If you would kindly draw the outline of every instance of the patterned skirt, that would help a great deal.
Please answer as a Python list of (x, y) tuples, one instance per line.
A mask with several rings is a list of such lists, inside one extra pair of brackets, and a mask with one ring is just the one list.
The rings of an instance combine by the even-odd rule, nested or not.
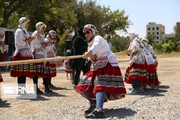
[(51, 77), (55, 77), (56, 75), (56, 63), (54, 62), (46, 62), (45, 68), (45, 72), (46, 78)]
[(76, 90), (79, 93), (83, 96), (84, 96), (84, 92), (89, 91), (91, 91), (91, 95), (92, 99), (95, 99), (95, 94), (98, 92), (106, 92), (107, 94), (106, 102), (108, 100), (113, 100), (120, 99), (124, 97), (125, 97), (126, 91), (124, 84), (123, 78), (119, 67), (117, 63), (117, 66), (113, 66), (109, 63), (107, 59), (102, 59), (95, 62), (94, 66), (93, 70), (90, 71), (85, 74), (84, 74), (77, 87)]
[[(11, 66), (10, 72), (10, 76), (12, 77), (16, 77), (23, 76), (29, 77), (31, 78), (35, 76), (36, 68), (34, 64), (22, 64), (20, 65), (15, 65)], [(12, 61), (25, 60), (33, 59), (32, 57), (28, 56), (27, 57), (23, 56), (19, 53), (17, 53), (14, 57), (13, 55)]]
[(153, 64), (149, 64), (149, 66), (147, 63), (147, 72), (148, 80), (148, 84), (146, 85), (158, 86), (160, 83), (158, 79), (157, 70), (157, 66)]
[[(49, 73), (49, 66), (48, 68), (49, 62), (41, 62), (39, 63), (35, 63), (36, 69), (36, 73), (35, 71), (36, 76), (44, 78), (50, 77), (49, 75), (48, 77)], [(38, 51), (35, 51), (33, 52), (35, 59), (41, 59), (45, 58), (45, 55), (43, 54), (37, 54)]]
[(36, 63), (34, 64), (36, 67), (35, 75), (39, 77), (45, 78), (47, 75), (48, 71), (45, 66), (46, 63), (42, 62), (40, 63)]
[(126, 69), (125, 78), (125, 82), (131, 84), (132, 84), (133, 79), (134, 80), (137, 80), (143, 83), (143, 84), (147, 84), (148, 82), (147, 71), (146, 64), (142, 64), (132, 63), (134, 64), (130, 66)]

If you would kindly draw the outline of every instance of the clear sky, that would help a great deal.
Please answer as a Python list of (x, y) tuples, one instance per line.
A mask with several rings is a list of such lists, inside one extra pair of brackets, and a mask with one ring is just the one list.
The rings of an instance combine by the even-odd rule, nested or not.
[(168, 34), (172, 33), (174, 32), (173, 27), (175, 26), (176, 22), (180, 22), (180, 0), (96, 0), (96, 3), (99, 5), (103, 5), (107, 7), (109, 6), (111, 10), (118, 10), (116, 9), (123, 10), (124, 8), (125, 12), (126, 13), (124, 14), (129, 16), (129, 20), (134, 24), (132, 25), (130, 25), (128, 31), (131, 32), (133, 31), (139, 34), (140, 37), (145, 37), (146, 35), (146, 25), (150, 22), (155, 22), (158, 24), (163, 24), (165, 27), (165, 33)]

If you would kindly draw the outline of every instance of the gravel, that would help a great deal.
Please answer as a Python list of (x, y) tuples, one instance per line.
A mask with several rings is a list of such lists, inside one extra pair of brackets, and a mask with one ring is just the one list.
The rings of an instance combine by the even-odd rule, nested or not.
[[(104, 120), (180, 120), (180, 89), (179, 91), (180, 85), (179, 79), (180, 73), (180, 58), (160, 58), (159, 60), (158, 73), (161, 84), (159, 88), (153, 90), (149, 89), (142, 93), (138, 95), (128, 95), (124, 98), (119, 100), (106, 102), (104, 105), (104, 110), (106, 118)], [(7, 100), (7, 102), (0, 102), (0, 120), (87, 120), (84, 116), (84, 112), (89, 106), (87, 100), (85, 99), (79, 94), (75, 92), (72, 85), (70, 80), (66, 80), (66, 77), (64, 71), (58, 69), (58, 73), (57, 77), (53, 78), (53, 84), (57, 86), (57, 90), (52, 90), (55, 92), (52, 94), (47, 94), (39, 96), (34, 100), (29, 100), (17, 99), (13, 98), (9, 99), (3, 98), (3, 100)], [(9, 77), (9, 73), (3, 73), (2, 75), (4, 79), (4, 83), (16, 83), (16, 78)], [(126, 66), (128, 65), (128, 62), (120, 62), (120, 66), (123, 74), (124, 74)], [(43, 90), (42, 80), (40, 78), (39, 83), (40, 89)], [(27, 83), (32, 83), (32, 79), (27, 79)], [(126, 84), (127, 92), (130, 85)]]

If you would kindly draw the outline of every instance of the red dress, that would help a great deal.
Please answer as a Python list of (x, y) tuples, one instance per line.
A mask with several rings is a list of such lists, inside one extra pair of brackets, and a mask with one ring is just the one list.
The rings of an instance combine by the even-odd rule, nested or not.
[(84, 96), (84, 92), (88, 91), (92, 91), (92, 96), (91, 94), (92, 99), (95, 99), (95, 94), (98, 92), (102, 91), (107, 93), (107, 97), (106, 101), (109, 100), (113, 100), (120, 99), (124, 97), (125, 97), (126, 91), (124, 84), (123, 78), (119, 66), (113, 66), (109, 63), (107, 59), (101, 59), (97, 61), (96, 62), (94, 65), (94, 69), (90, 71), (85, 74), (84, 74), (77, 87), (76, 91), (80, 93), (80, 94)]

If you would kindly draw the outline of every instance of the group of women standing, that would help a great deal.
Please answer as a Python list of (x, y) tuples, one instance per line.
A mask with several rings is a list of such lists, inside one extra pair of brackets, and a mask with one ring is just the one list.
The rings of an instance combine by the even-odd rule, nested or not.
[(152, 46), (149, 44), (147, 39), (145, 38), (139, 38), (137, 34), (133, 33), (129, 33), (127, 37), (129, 43), (129, 47), (127, 51), (126, 52), (130, 57), (130, 64), (126, 70), (125, 77), (125, 82), (131, 84), (132, 84), (132, 88), (128, 94), (136, 94), (144, 91), (147, 87), (151, 87), (152, 88), (157, 87), (160, 83), (158, 79), (157, 72), (157, 59), (154, 53)]
[[(16, 49), (13, 57), (13, 61), (20, 60), (38, 59), (42, 58), (55, 57), (56, 55), (54, 51), (55, 47), (56, 33), (54, 30), (49, 31), (48, 35), (46, 37), (45, 34), (46, 26), (43, 22), (39, 22), (35, 25), (36, 29), (31, 36), (28, 34), (27, 29), (28, 29), (30, 20), (25, 17), (23, 17), (19, 19), (19, 25), (15, 33), (15, 47)], [(19, 86), (25, 85), (26, 81), (26, 77), (33, 78), (33, 82), (37, 87), (37, 91), (38, 95), (43, 93), (38, 87), (38, 78), (43, 78), (43, 83), (45, 87), (45, 93), (53, 92), (52, 91), (50, 87), (52, 86), (51, 81), (51, 77), (55, 77), (56, 75), (56, 64), (53, 62), (41, 62), (43, 63), (29, 64), (13, 65), (10, 71), (10, 75), (13, 77), (17, 77), (17, 81)]]

